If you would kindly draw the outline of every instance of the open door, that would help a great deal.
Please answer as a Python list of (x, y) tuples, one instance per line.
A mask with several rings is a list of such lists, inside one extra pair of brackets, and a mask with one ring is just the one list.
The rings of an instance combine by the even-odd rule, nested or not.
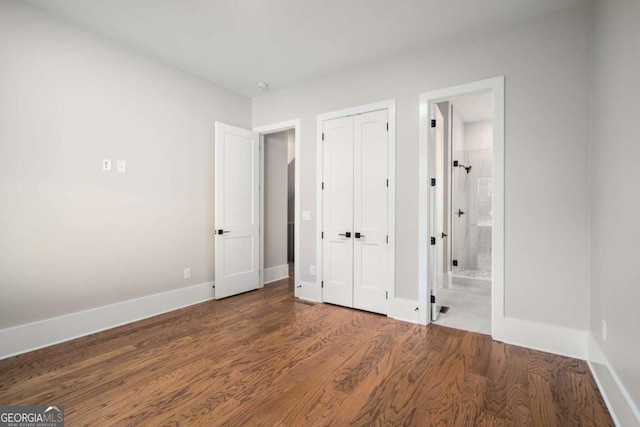
[(444, 229), (444, 150), (445, 146), (444, 135), (444, 118), (437, 104), (433, 104), (434, 109), (435, 127), (432, 127), (431, 150), (431, 165), (430, 169), (432, 178), (435, 178), (435, 185), (431, 185), (431, 209), (430, 216), (431, 220), (430, 229), (431, 242), (430, 246), (429, 254), (431, 273), (429, 276), (431, 284), (431, 317), (432, 321), (437, 320), (441, 305), (438, 300), (438, 292), (443, 288), (444, 276), (444, 240), (447, 236)]
[(216, 122), (215, 127), (215, 234), (215, 298), (219, 299), (259, 288), (259, 137), (256, 132)]

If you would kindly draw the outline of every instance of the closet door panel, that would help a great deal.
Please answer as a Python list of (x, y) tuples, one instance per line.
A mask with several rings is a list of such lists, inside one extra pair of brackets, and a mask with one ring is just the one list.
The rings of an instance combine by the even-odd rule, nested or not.
[(322, 279), (324, 283), (323, 292), (323, 301), (344, 306), (353, 307), (353, 176), (353, 117), (345, 117), (337, 119), (328, 120), (323, 123), (324, 140), (323, 145), (323, 180), (324, 184), (323, 197), (323, 266)]
[(387, 239), (388, 167), (388, 110), (382, 110), (354, 116), (354, 200), (354, 250), (354, 308), (385, 314), (387, 310), (386, 294), (388, 281), (387, 272), (388, 250)]

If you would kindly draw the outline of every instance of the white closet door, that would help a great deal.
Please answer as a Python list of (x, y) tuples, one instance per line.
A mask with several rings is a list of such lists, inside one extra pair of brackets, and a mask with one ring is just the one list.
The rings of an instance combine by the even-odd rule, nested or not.
[(355, 116), (354, 121), (354, 247), (354, 308), (383, 314), (387, 314), (387, 301), (386, 296), (388, 279), (387, 274), (388, 251), (387, 238), (387, 218), (388, 138), (388, 110), (381, 110)]
[(353, 147), (353, 117), (348, 117), (324, 121), (323, 126), (324, 139), (323, 144), (323, 253), (323, 267), (322, 276), (324, 284), (323, 291), (323, 301), (349, 307), (353, 307)]
[(259, 144), (258, 133), (217, 122), (215, 128), (215, 154), (216, 158), (215, 181), (215, 221), (216, 227), (215, 250), (215, 298), (219, 299), (258, 288), (259, 282), (259, 196), (258, 188), (259, 182)]

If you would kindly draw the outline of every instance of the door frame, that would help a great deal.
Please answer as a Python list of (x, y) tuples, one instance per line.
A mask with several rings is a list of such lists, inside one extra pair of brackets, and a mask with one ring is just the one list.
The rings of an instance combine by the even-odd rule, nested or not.
[(389, 122), (388, 143), (388, 171), (389, 181), (387, 214), (389, 239), (388, 268), (388, 281), (387, 285), (390, 303), (395, 297), (395, 252), (396, 244), (395, 223), (396, 169), (396, 99), (389, 100), (353, 107), (317, 115), (316, 126), (316, 139), (317, 143), (316, 166), (316, 275), (316, 291), (317, 301), (323, 302), (323, 294), (321, 284), (323, 279), (322, 274), (323, 258), (321, 237), (323, 221), (322, 211), (323, 205), (323, 193), (322, 189), (323, 175), (323, 147), (322, 134), (324, 121), (349, 116), (387, 109)]
[[(429, 180), (433, 175), (429, 162), (429, 147), (431, 143), (430, 121), (433, 109), (433, 104), (460, 97), (488, 93), (493, 93), (493, 140), (492, 144), (493, 184), (492, 267), (491, 302), (491, 335), (494, 340), (503, 340), (505, 328), (504, 286), (505, 268), (505, 231), (504, 227), (505, 189), (505, 99), (505, 76), (497, 77), (432, 91), (420, 94), (419, 179), (419, 222), (418, 226), (419, 236), (419, 259), (418, 263), (419, 297), (430, 308), (429, 299), (431, 286), (428, 269), (429, 209), (431, 205)], [(420, 319), (426, 324), (430, 323), (430, 315)]]
[[(294, 119), (262, 126), (254, 127), (253, 131), (259, 133), (259, 166), (260, 170), (259, 183), (259, 199), (260, 203), (259, 212), (260, 217), (259, 250), (260, 257), (259, 264), (259, 288), (264, 287), (264, 174), (265, 170), (264, 163), (264, 137), (267, 135), (292, 129), (294, 130), (295, 152), (295, 158), (296, 165), (295, 169), (294, 186), (295, 199), (294, 208), (294, 276), (297, 284), (300, 280), (300, 219), (301, 221), (300, 210), (301, 203), (300, 196), (300, 177), (301, 173), (300, 162), (300, 119)], [(296, 284), (294, 287), (294, 295), (298, 298), (299, 288)]]

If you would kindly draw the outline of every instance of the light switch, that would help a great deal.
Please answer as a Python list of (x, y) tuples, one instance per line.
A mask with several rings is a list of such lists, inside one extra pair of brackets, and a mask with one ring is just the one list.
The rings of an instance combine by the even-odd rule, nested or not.
[(311, 217), (311, 215), (310, 211), (303, 211), (302, 215), (302, 219), (305, 221), (309, 221)]
[(117, 172), (121, 173), (125, 173), (126, 171), (126, 161), (122, 160), (118, 160), (117, 163)]
[(111, 160), (109, 159), (103, 159), (102, 162), (102, 170), (105, 171), (111, 171)]

